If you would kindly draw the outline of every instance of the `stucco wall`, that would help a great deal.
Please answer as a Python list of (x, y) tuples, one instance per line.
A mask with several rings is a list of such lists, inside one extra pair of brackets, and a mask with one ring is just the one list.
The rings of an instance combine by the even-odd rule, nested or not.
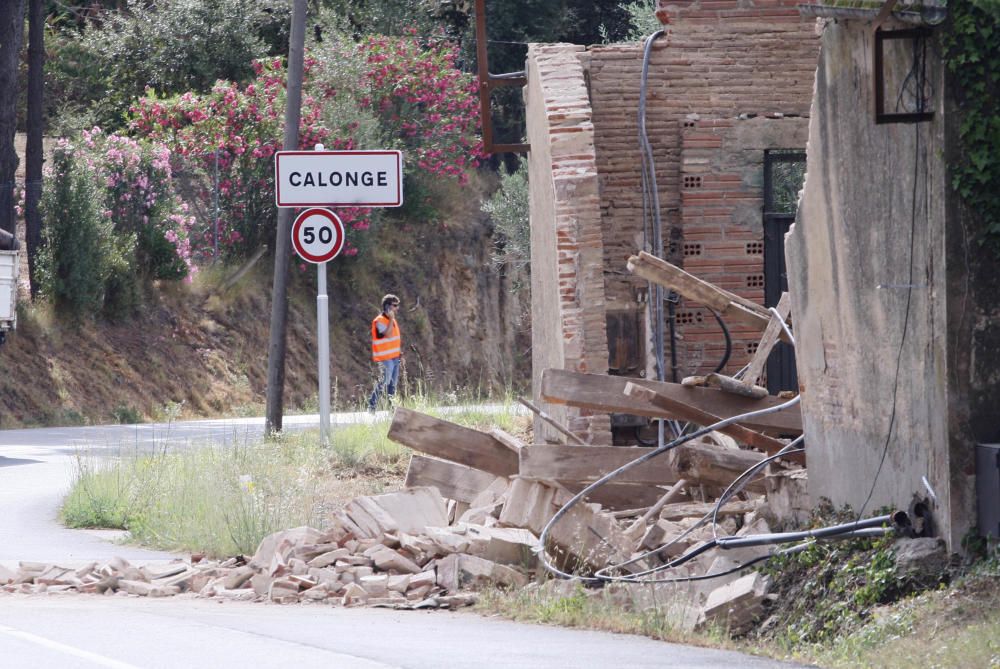
[[(921, 477), (926, 477), (940, 501), (935, 513), (945, 537), (953, 547), (968, 526), (968, 509), (956, 516), (951, 493), (948, 423), (945, 230), (944, 114), (940, 103), (931, 122), (875, 125), (872, 100), (871, 31), (859, 22), (826, 23), (810, 119), (806, 180), (797, 220), (785, 242), (797, 344), (796, 351), (808, 455), (810, 492), (814, 500), (821, 495), (869, 514), (885, 504), (906, 509), (915, 496), (928, 496)], [(931, 51), (928, 71), (939, 102), (943, 88), (940, 64)]]

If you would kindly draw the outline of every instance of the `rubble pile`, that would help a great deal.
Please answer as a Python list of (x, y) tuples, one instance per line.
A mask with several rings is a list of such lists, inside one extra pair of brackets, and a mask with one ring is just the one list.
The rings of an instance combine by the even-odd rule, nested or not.
[[(160, 597), (192, 592), (203, 597), (283, 603), (311, 602), (408, 608), (453, 607), (474, 602), (474, 590), (489, 584), (518, 590), (550, 570), (601, 577), (620, 586), (655, 579), (682, 580), (697, 608), (690, 625), (722, 624), (738, 632), (762, 615), (769, 601), (767, 578), (746, 569), (770, 551), (753, 541), (717, 543), (718, 537), (768, 535), (775, 523), (798, 525), (809, 512), (803, 453), (786, 454), (789, 440), (803, 433), (799, 408), (757, 386), (768, 353), (778, 341), (789, 340), (787, 295), (770, 311), (708, 284), (659, 259), (641, 253), (628, 264), (637, 274), (699, 300), (764, 333), (756, 354), (741, 379), (714, 374), (688, 378), (679, 384), (552, 369), (542, 373), (541, 400), (604, 413), (620, 412), (687, 423), (719, 429), (638, 462), (649, 448), (589, 444), (529, 403), (524, 403), (574, 443), (528, 445), (500, 430), (482, 432), (403, 408), (396, 409), (388, 437), (414, 450), (403, 491), (357, 498), (334, 515), (323, 530), (301, 527), (266, 536), (253, 557), (136, 567), (121, 559), (76, 569), (25, 562), (15, 571), (0, 569), (0, 589), (10, 592), (76, 592)], [(723, 496), (732, 483), (757, 467), (764, 476), (750, 477), (738, 493)], [(567, 507), (577, 493), (612, 472), (620, 474)], [(544, 551), (538, 538), (561, 509), (564, 514), (550, 526)]]

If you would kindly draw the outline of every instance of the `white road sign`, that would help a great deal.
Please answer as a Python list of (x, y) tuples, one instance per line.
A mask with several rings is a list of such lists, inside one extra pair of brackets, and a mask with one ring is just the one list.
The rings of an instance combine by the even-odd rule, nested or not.
[(278, 207), (333, 206), (360, 206), (399, 207), (403, 203), (402, 152), (392, 150), (374, 150), (370, 151), (282, 151), (275, 154), (276, 203)]

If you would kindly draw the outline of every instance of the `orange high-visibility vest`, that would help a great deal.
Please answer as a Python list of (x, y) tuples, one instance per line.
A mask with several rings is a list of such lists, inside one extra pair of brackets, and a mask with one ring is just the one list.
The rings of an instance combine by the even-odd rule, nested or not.
[[(381, 314), (372, 321), (371, 329), (372, 345), (372, 359), (377, 362), (396, 358), (401, 356), (401, 336), (398, 324), (395, 320), (390, 321), (384, 314)], [(388, 329), (383, 337), (378, 337), (377, 324), (387, 325)]]

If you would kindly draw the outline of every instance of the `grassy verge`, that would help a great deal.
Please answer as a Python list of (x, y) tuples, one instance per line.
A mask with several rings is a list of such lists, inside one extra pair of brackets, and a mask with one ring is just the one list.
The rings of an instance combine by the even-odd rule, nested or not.
[[(323, 528), (329, 515), (355, 496), (374, 494), (401, 487), (410, 451), (387, 438), (388, 419), (335, 428), (328, 447), (320, 447), (317, 430), (286, 434), (279, 439), (233, 446), (192, 445), (182, 448), (159, 446), (151, 452), (122, 447), (111, 457), (88, 453), (77, 454), (75, 480), (60, 513), (65, 524), (72, 527), (126, 528), (135, 542), (160, 549), (193, 551), (218, 556), (253, 553), (262, 538), (272, 532), (305, 524)], [(527, 421), (507, 399), (496, 413), (479, 410), (432, 410), (452, 421), (479, 428), (497, 425), (516, 432)], [(431, 411), (430, 401), (424, 399), (408, 403), (421, 410)]]
[(886, 669), (1000, 667), (1000, 563), (995, 556), (969, 568), (949, 585), (915, 595), (877, 609), (866, 624), (825, 644), (809, 645), (799, 648), (796, 657), (824, 667), (880, 667)]
[(518, 621), (639, 635), (676, 643), (717, 648), (732, 648), (737, 645), (728, 638), (722, 629), (713, 627), (699, 632), (689, 631), (681, 624), (685, 616), (690, 614), (690, 607), (686, 607), (687, 595), (678, 589), (653, 595), (650, 586), (609, 587), (598, 590), (589, 590), (578, 584), (549, 580), (543, 584), (514, 591), (492, 590), (483, 592), (476, 606), (480, 613), (498, 615)]

